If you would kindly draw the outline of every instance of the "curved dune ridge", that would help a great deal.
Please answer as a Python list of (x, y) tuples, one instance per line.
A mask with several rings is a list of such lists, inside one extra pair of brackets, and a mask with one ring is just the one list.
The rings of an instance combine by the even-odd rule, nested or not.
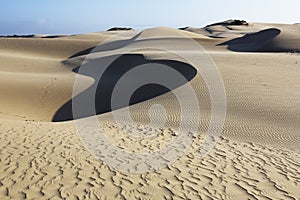
[[(147, 41), (158, 41), (165, 45), (175, 46), (190, 55), (200, 57), (182, 47), (183, 38), (187, 37), (193, 39), (203, 47), (215, 63), (223, 79), (227, 97), (227, 114), (222, 136), (212, 151), (204, 158), (199, 157), (199, 148), (202, 144), (211, 121), (211, 100), (207, 86), (200, 74), (196, 74), (195, 68), (183, 58), (169, 52), (144, 48), (124, 55), (114, 54), (104, 57), (98, 56), (114, 52), (128, 43), (128, 38), (119, 37), (117, 41), (105, 45), (93, 52), (94, 47), (119, 32), (103, 32), (69, 36), (46, 36), (0, 38), (0, 105), (0, 199), (101, 199), (105, 198), (128, 199), (171, 199), (295, 199), (299, 198), (300, 156), (299, 146), (300, 140), (300, 82), (299, 77), (300, 69), (298, 25), (243, 23), (230, 22), (216, 24), (199, 29), (193, 28), (178, 30), (159, 28), (147, 30), (138, 35), (139, 39), (131, 38), (133, 43), (147, 44)], [(195, 118), (197, 110), (190, 113), (190, 124), (200, 123), (199, 131), (195, 131), (194, 141), (178, 160), (157, 171), (140, 174), (135, 174), (116, 170), (107, 163), (97, 160), (85, 147), (83, 141), (89, 137), (81, 138), (74, 122), (72, 114), (71, 106), (74, 99), (84, 97), (92, 87), (96, 88), (96, 105), (97, 117), (102, 131), (110, 142), (103, 144), (102, 148), (108, 152), (113, 145), (130, 152), (150, 154), (162, 148), (178, 137), (178, 129), (181, 119), (181, 108), (174, 93), (186, 84), (190, 84), (199, 99), (200, 119)], [(137, 124), (120, 126), (115, 120), (110, 107), (111, 93), (118, 80), (129, 70), (141, 64), (147, 64), (151, 67), (162, 64), (176, 70), (187, 79), (183, 82), (174, 79), (174, 86), (171, 90), (154, 84), (142, 87), (132, 95), (129, 109), (132, 118)], [(164, 106), (167, 115), (165, 125), (161, 128), (151, 127), (150, 118), (161, 120), (161, 113), (151, 108), (158, 104)], [(117, 58), (108, 68), (97, 84), (95, 74), (112, 55)], [(99, 65), (88, 74), (82, 73), (79, 67), (94, 61)], [(80, 89), (73, 98), (74, 81), (79, 77), (81, 81)], [(167, 37), (170, 30), (177, 32), (181, 37)], [(91, 113), (84, 113), (82, 117), (91, 116)], [(131, 135), (144, 135), (143, 139)], [(126, 162), (126, 159), (120, 157), (120, 161)], [(119, 108), (126, 106), (120, 102)], [(115, 111), (122, 113), (123, 108)], [(193, 110), (189, 104), (188, 109)]]

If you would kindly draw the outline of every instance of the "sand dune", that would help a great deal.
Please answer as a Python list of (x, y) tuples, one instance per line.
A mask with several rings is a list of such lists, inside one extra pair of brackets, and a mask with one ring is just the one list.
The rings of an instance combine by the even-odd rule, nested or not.
[[(220, 44), (221, 45), (228, 45), (228, 49), (230, 50), (237, 51), (245, 51), (243, 52), (251, 51), (255, 52), (264, 51), (275, 51), (275, 48), (271, 46), (270, 45), (275, 38), (282, 32), (278, 29), (272, 28), (274, 29), (268, 29), (260, 31), (256, 33), (247, 34), (244, 36), (240, 38), (234, 39), (224, 43)], [(267, 47), (269, 46), (269, 50)]]
[(244, 52), (299, 52), (299, 37), (298, 33), (300, 29), (297, 31), (293, 31), (286, 33), (284, 30), (283, 33), (280, 29), (273, 28), (267, 29), (254, 33), (247, 34), (243, 37), (234, 39), (221, 44), (219, 45), (228, 45), (228, 49), (230, 50)]
[[(95, 61), (101, 63), (102, 55), (113, 53), (128, 43), (127, 38), (119, 37), (117, 41), (103, 45), (98, 51), (91, 52), (96, 45), (119, 32), (103, 32), (70, 36), (48, 37), (44, 35), (27, 38), (0, 38), (0, 105), (0, 199), (7, 199), (132, 199), (299, 199), (300, 171), (300, 153), (299, 149), (300, 137), (300, 83), (298, 74), (300, 73), (299, 44), (299, 25), (265, 24), (255, 23), (236, 25), (221, 23), (199, 29), (172, 30), (186, 37), (192, 38), (204, 47), (215, 63), (223, 79), (227, 98), (227, 115), (221, 138), (211, 152), (204, 158), (199, 157), (199, 150), (211, 121), (211, 104), (209, 90), (203, 78), (199, 74), (195, 75), (195, 68), (182, 57), (168, 52), (144, 48), (121, 57), (109, 69), (101, 81), (107, 91), (99, 90), (98, 101), (97, 119), (101, 125), (101, 129), (112, 144), (103, 143), (102, 149), (109, 153), (111, 144), (131, 152), (151, 153), (167, 145), (170, 141), (180, 137), (177, 132), (181, 119), (181, 108), (174, 92), (179, 91), (188, 81), (196, 92), (200, 109), (200, 130), (195, 131), (194, 141), (178, 160), (161, 169), (144, 173), (131, 173), (114, 169), (109, 164), (98, 160), (86, 149), (87, 141), (93, 146), (93, 139), (99, 141), (103, 140), (95, 135), (87, 135), (83, 138), (79, 136), (75, 121), (64, 121), (73, 119), (70, 107), (73, 99), (72, 93), (75, 79), (79, 75), (82, 82), (77, 98), (96, 86), (94, 74), (80, 74), (77, 69), (83, 63)], [(110, 104), (111, 91), (119, 77), (134, 66), (146, 63), (163, 63), (178, 71), (187, 78), (186, 82), (175, 81), (175, 86), (171, 91), (151, 86), (142, 88), (132, 100), (129, 110), (132, 118), (137, 123), (119, 127), (112, 114)], [(142, 44), (146, 46), (154, 41), (180, 49), (184, 40), (179, 37), (168, 38), (168, 28), (158, 28), (144, 31), (135, 38), (129, 39), (132, 45)], [(151, 116), (160, 121), (160, 113), (149, 113), (149, 109), (156, 104), (163, 105), (167, 113), (166, 124), (163, 128), (152, 127), (149, 123)], [(199, 110), (190, 111), (190, 124), (197, 124), (198, 120)], [(145, 139), (130, 137), (130, 135), (145, 134)], [(181, 49), (194, 57), (193, 51)], [(126, 163), (126, 158), (120, 158), (121, 165)], [(193, 110), (192, 106), (187, 106), (189, 110)], [(120, 109), (114, 112), (124, 112)]]
[(219, 45), (228, 45), (228, 50), (247, 52), (299, 52), (299, 35), (300, 27), (296, 25), (276, 24), (251, 23), (249, 24), (235, 24), (231, 21), (225, 21), (225, 22), (213, 24), (205, 27), (206, 28), (198, 28), (188, 27), (183, 30), (191, 32), (200, 34), (215, 38), (231, 38), (231, 40), (225, 42)]

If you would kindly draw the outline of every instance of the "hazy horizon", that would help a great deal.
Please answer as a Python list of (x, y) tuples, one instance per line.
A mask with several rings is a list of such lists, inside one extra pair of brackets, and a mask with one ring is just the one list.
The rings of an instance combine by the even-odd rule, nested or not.
[(230, 19), (240, 19), (252, 22), (281, 23), (295, 23), (300, 22), (300, 14), (298, 10), (300, 2), (295, 0), (291, 0), (282, 2), (275, 2), (271, 0), (267, 0), (263, 2), (256, 0), (247, 3), (235, 0), (231, 0), (217, 4), (214, 2), (203, 2), (195, 0), (187, 1), (186, 2), (166, 0), (162, 2), (156, 0), (149, 2), (137, 2), (132, 0), (126, 1), (101, 2), (94, 0), (88, 2), (84, 1), (60, 1), (56, 0), (44, 2), (30, 0), (26, 1), (22, 1), (11, 0), (2, 3), (0, 15), (0, 35), (21, 34), (37, 34), (41, 33), (56, 34), (68, 34), (90, 32), (102, 31), (115, 26), (130, 27), (137, 29), (149, 27), (163, 26), (176, 28), (188, 26), (202, 27), (209, 24)]

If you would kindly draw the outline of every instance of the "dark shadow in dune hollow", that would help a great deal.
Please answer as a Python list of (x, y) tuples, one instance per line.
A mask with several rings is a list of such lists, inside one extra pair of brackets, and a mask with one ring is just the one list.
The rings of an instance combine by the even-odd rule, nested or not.
[[(54, 116), (52, 121), (57, 122), (72, 120), (74, 120), (72, 109), (72, 103), (85, 98), (95, 98), (95, 107), (92, 112), (87, 109), (88, 105), (80, 105), (81, 112), (80, 116), (76, 116), (76, 119), (92, 116), (112, 111), (111, 100), (113, 90), (120, 78), (129, 71), (138, 66), (147, 64), (147, 67), (151, 67), (151, 64), (161, 64), (169, 67), (180, 73), (185, 79), (184, 81), (178, 80), (174, 77), (174, 81), (173, 88), (169, 88), (156, 84), (148, 84), (140, 87), (134, 92), (130, 99), (129, 106), (137, 103), (142, 102), (166, 93), (183, 85), (190, 81), (196, 76), (197, 70), (190, 65), (182, 62), (170, 60), (147, 60), (142, 54), (126, 54), (121, 56), (117, 55), (100, 58), (89, 62), (95, 62), (96, 66), (86, 70), (81, 70), (79, 67), (74, 69), (73, 71), (92, 78), (99, 81), (69, 101), (58, 110)], [(109, 60), (114, 60), (103, 73), (102, 78), (98, 77), (106, 62)], [(114, 108), (118, 109), (129, 105), (127, 105), (121, 103)], [(163, 76), (173, 81), (169, 74), (163, 74)], [(128, 87), (130, 88), (130, 83), (128, 83)], [(95, 90), (97, 94), (93, 94)], [(85, 71), (84, 74), (80, 72)]]
[(269, 43), (281, 33), (280, 29), (272, 28), (253, 33), (247, 34), (245, 36), (228, 41), (224, 43), (219, 44), (218, 46), (228, 45), (228, 49), (232, 51), (239, 52), (272, 52), (277, 50), (273, 48), (268, 46)]

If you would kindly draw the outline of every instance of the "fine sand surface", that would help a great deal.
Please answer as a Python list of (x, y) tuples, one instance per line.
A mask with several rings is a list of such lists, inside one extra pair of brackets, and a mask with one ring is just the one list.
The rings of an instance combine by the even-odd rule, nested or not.
[[(112, 143), (104, 144), (102, 148), (109, 150), (110, 145), (114, 145), (132, 152), (152, 153), (178, 136), (177, 129), (181, 119), (180, 105), (172, 91), (178, 91), (187, 83), (176, 80), (171, 92), (158, 87), (146, 87), (137, 94), (132, 100), (130, 108), (131, 117), (137, 123), (119, 127), (112, 116), (109, 96), (117, 79), (133, 66), (151, 62), (166, 64), (183, 74), (196, 92), (200, 108), (200, 119), (196, 118), (198, 110), (190, 113), (191, 118), (190, 123), (195, 124), (200, 120), (199, 130), (195, 132), (194, 141), (179, 159), (158, 170), (144, 173), (133, 173), (116, 169), (94, 157), (85, 147), (86, 141), (91, 142), (94, 138), (87, 134), (84, 139), (79, 136), (76, 124), (80, 120), (72, 120), (72, 95), (75, 78), (79, 75), (82, 80), (78, 96), (83, 95), (95, 84), (94, 77), (78, 73), (78, 68), (93, 48), (106, 39), (119, 33), (119, 31), (94, 33), (70, 36), (48, 37), (44, 35), (37, 35), (32, 37), (0, 38), (0, 199), (178, 199), (300, 199), (300, 78), (300, 25), (269, 24), (253, 23), (246, 25), (231, 25), (222, 23), (202, 28), (189, 27), (184, 30), (157, 28), (146, 30), (130, 42), (134, 44), (157, 40), (171, 30), (186, 37), (193, 39), (203, 46), (216, 65), (223, 80), (227, 99), (227, 112), (222, 134), (215, 147), (203, 159), (199, 155), (199, 151), (210, 123), (211, 109), (210, 95), (204, 81), (191, 65), (177, 55), (156, 50), (142, 49), (124, 56), (111, 66), (103, 80), (105, 90), (98, 92), (96, 110), (101, 129)], [(167, 121), (163, 128), (151, 127), (148, 109), (157, 104), (163, 105), (167, 114)], [(105, 46), (108, 55), (115, 49), (122, 48), (126, 38), (121, 37), (115, 43)], [(173, 38), (163, 37), (162, 44), (175, 46), (180, 49), (182, 38)], [(155, 137), (139, 139), (127, 134), (136, 134), (155, 135)], [(93, 52), (91, 57), (100, 63), (101, 52)], [(159, 120), (161, 114), (154, 111), (151, 116)], [(88, 117), (90, 113), (84, 113), (82, 117)]]

